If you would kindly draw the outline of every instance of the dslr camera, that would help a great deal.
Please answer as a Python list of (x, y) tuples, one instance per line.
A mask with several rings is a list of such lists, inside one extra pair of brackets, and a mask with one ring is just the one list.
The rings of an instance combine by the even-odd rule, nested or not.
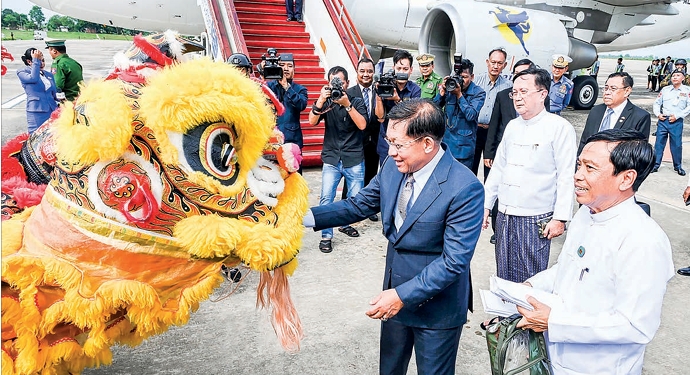
[(332, 100), (337, 100), (344, 96), (345, 95), (344, 84), (344, 82), (338, 76), (334, 76), (330, 82), (329, 84), (330, 98)]
[(280, 57), (278, 54), (277, 49), (273, 48), (268, 48), (267, 53), (262, 55), (262, 61), (265, 62), (263, 70), (263, 75), (266, 80), (272, 79), (276, 79), (280, 80), (283, 76), (283, 70), (279, 63)]
[(470, 68), (471, 63), (468, 59), (463, 59), (462, 54), (455, 54), (454, 57), (453, 74), (447, 78), (445, 85), (447, 92), (454, 91), (458, 87), (462, 87), (463, 80), (461, 76), (463, 71)]
[(393, 69), (389, 69), (387, 72), (380, 76), (378, 75), (374, 75), (374, 82), (378, 84), (376, 92), (382, 99), (387, 98), (393, 97), (395, 88), (398, 80), (404, 81), (409, 79), (409, 74), (400, 72), (396, 73)]

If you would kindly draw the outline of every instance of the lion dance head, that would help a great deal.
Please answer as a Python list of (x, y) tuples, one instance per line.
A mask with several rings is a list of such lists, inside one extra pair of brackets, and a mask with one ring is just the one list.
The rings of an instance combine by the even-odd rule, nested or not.
[(291, 145), (282, 145), (280, 134), (274, 133), (275, 113), (261, 87), (224, 63), (199, 59), (159, 66), (154, 74), (139, 75), (144, 80), (130, 79), (136, 71), (126, 67), (109, 79), (86, 84), (77, 100), (64, 104), (49, 125), (49, 146), (38, 147), (41, 163), (51, 166), (48, 181), (41, 203), (17, 213), (2, 224), (2, 324), (3, 374), (72, 373), (112, 361), (110, 346), (117, 344), (137, 345), (148, 337), (165, 331), (169, 326), (185, 324), (190, 316), (223, 280), (219, 272), (221, 264), (233, 266), (241, 263), (261, 274), (257, 302), (271, 310), (273, 324), (282, 345), (289, 350), (297, 350), (302, 336), (301, 324), (290, 299), (287, 278), (295, 269), (303, 231), (302, 218), (307, 209), (307, 185), (301, 176), (275, 160), (289, 159)]

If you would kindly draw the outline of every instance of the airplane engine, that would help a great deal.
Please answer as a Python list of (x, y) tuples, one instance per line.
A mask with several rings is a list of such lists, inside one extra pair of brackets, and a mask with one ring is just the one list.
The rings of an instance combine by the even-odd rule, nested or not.
[[(537, 64), (550, 70), (552, 54), (560, 53), (569, 55), (573, 60), (570, 66), (570, 71), (591, 66), (597, 55), (596, 49), (592, 44), (570, 37), (564, 25), (558, 16), (546, 12), (488, 3), (468, 2), (446, 2), (431, 7), (421, 26), (418, 49), (420, 53), (430, 53), (436, 56), (435, 70), (442, 75), (450, 74), (454, 53), (460, 53), (475, 63), (475, 74), (486, 72), (486, 66), (483, 62), (492, 48), (503, 47), (508, 55), (508, 65), (503, 74), (509, 74), (514, 63), (523, 58), (528, 58)], [(575, 79), (575, 91), (571, 103), (577, 108), (590, 108), (596, 100), (598, 91), (596, 81), (592, 77), (583, 76)]]

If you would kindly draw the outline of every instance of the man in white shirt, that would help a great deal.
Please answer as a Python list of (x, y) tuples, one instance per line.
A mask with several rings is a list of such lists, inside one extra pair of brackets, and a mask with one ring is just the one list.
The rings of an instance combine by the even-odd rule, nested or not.
[(574, 128), (567, 120), (546, 111), (544, 101), (549, 92), (551, 78), (547, 71), (532, 66), (516, 74), (511, 95), (519, 117), (509, 123), (496, 153), (491, 171), (485, 185), (485, 211), (483, 227), (488, 228), (489, 213), (498, 197), (499, 203), (496, 225), (496, 250), (497, 276), (515, 282), (522, 282), (531, 276), (545, 269), (548, 265), (551, 239), (561, 235), (572, 214), (573, 188), (572, 182), (573, 168), (576, 158), (576, 136)]
[(517, 326), (544, 332), (554, 375), (614, 374), (641, 375), (645, 348), (654, 336), (660, 324), (663, 299), (668, 282), (674, 274), (671, 246), (668, 238), (658, 224), (635, 203), (634, 194), (651, 170), (654, 158), (652, 148), (643, 135), (636, 131), (613, 129), (595, 134), (590, 138), (579, 158), (574, 180), (577, 201), (583, 205), (574, 216), (557, 263), (526, 281), (532, 287), (554, 293), (561, 297), (563, 302), (550, 307), (529, 296), (528, 300), (535, 309), (531, 311), (517, 307), (523, 318)]

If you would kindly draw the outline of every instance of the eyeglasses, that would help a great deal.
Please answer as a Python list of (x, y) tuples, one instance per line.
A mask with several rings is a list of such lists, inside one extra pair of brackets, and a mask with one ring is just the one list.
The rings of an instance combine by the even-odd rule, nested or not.
[(542, 89), (533, 91), (529, 92), (531, 91), (525, 89), (525, 90), (516, 91), (512, 91), (508, 94), (510, 99), (523, 98), (537, 92), (544, 91), (546, 90)]
[(413, 140), (406, 142), (402, 144), (394, 143), (391, 141), (386, 137), (384, 137), (384, 139), (388, 145), (395, 148), (399, 151), (410, 146), (411, 145), (421, 139), (425, 136), (421, 136)]
[(603, 91), (604, 92), (609, 91), (614, 92), (621, 89), (624, 89), (630, 86), (617, 87), (615, 86), (604, 86)]

